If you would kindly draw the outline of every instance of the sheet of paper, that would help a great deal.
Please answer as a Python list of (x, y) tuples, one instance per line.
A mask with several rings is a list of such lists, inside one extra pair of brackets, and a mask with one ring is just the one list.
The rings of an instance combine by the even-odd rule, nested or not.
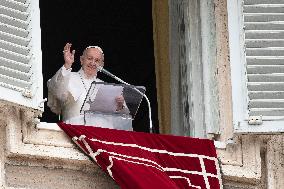
[(98, 91), (94, 100), (91, 105), (91, 106), (90, 110), (95, 111), (107, 113), (111, 113), (116, 111), (117, 105), (115, 99), (118, 96), (122, 95), (123, 89), (123, 87), (121, 86), (107, 85), (100, 85)]

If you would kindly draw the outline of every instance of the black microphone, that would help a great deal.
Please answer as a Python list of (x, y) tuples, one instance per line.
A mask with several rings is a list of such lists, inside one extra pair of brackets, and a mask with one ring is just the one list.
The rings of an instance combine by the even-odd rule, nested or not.
[(97, 67), (99, 72), (102, 72), (107, 75), (113, 78), (116, 78), (116, 76), (105, 69), (101, 66), (99, 66)]

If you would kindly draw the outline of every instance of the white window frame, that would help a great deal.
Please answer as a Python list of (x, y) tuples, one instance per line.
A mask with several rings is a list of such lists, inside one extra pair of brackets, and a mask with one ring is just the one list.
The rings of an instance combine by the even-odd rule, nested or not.
[(248, 124), (249, 117), (248, 106), (248, 93), (246, 83), (247, 76), (246, 75), (245, 47), (244, 42), (244, 27), (242, 10), (243, 8), (243, 0), (232, 0), (227, 4), (228, 20), (229, 43), (230, 55), (231, 72), (232, 92), (233, 114), (233, 118), (234, 132), (242, 134), (243, 133), (271, 133), (275, 133), (284, 132), (284, 120), (263, 120), (261, 125), (252, 125)]
[[(44, 102), (47, 101), (43, 99), (43, 87), (42, 62), (41, 39), (40, 17), (40, 13), (39, 0), (23, 0), (18, 3), (24, 3), (29, 4), (28, 10), (30, 15), (29, 16), (30, 21), (29, 30), (30, 46), (30, 50), (32, 53), (32, 58), (31, 62), (32, 66), (30, 72), (32, 73), (32, 77), (30, 81), (32, 82), (32, 86), (30, 90), (20, 91), (22, 90), (15, 88), (14, 90), (12, 86), (0, 86), (0, 101), (16, 106), (20, 106), (23, 110), (36, 112), (34, 116), (39, 116), (44, 110)], [(41, 122), (38, 118), (34, 117), (33, 120), (36, 125), (37, 129), (47, 129), (52, 130), (59, 131), (60, 129), (56, 123)]]
[(32, 85), (31, 90), (21, 92), (17, 90), (14, 90), (8, 87), (0, 86), (1, 91), (0, 96), (0, 101), (4, 101), (9, 103), (22, 105), (25, 108), (31, 108), (36, 110), (43, 111), (43, 86), (42, 81), (43, 83), (42, 72), (42, 62), (41, 41), (40, 18), (39, 4), (39, 0), (28, 0), (25, 2), (30, 4), (29, 8), (31, 21), (29, 30), (30, 28), (31, 44), (31, 50), (33, 55), (32, 60), (32, 64), (31, 71), (33, 75), (31, 79)]
[[(189, 5), (190, 0), (182, 1), (184, 0), (169, 0), (170, 22), (169, 26), (170, 32), (170, 53), (171, 85), (171, 133), (177, 135), (194, 136), (203, 138), (205, 137), (204, 114), (202, 101), (203, 95), (199, 86), (193, 86), (193, 82), (202, 77), (202, 70), (201, 57), (194, 57), (199, 55), (199, 53), (192, 54), (192, 51), (199, 52), (199, 46), (191, 41), (199, 40), (201, 38), (195, 38), (194, 33), (190, 27), (190, 15), (198, 16), (199, 11), (193, 12), (195, 13), (190, 12), (190, 6), (198, 6), (196, 1)], [(198, 23), (198, 27), (194, 28), (194, 31), (198, 31), (200, 23)], [(197, 113), (200, 119), (196, 119)], [(192, 45), (196, 45), (194, 50)]]
[[(190, 123), (190, 135), (196, 137), (204, 138), (210, 136), (208, 135), (220, 134), (218, 96), (216, 95), (218, 91), (215, 76), (215, 72), (217, 65), (216, 42), (215, 27), (214, 4), (213, 0), (197, 1), (193, 1), (189, 0), (185, 1), (181, 1), (169, 0), (170, 22), (169, 26), (170, 34), (170, 52), (171, 86), (171, 133), (177, 135), (187, 135), (189, 134), (184, 132), (188, 130), (188, 123)], [(178, 43), (184, 43), (186, 47), (186, 58), (182, 64), (186, 64), (189, 68), (185, 77), (181, 78), (179, 77), (181, 70), (181, 64)], [(184, 18), (186, 22), (185, 29), (185, 41), (184, 41), (178, 37), (181, 36), (180, 32), (177, 28), (178, 19), (181, 19)], [(185, 108), (182, 104), (182, 101), (189, 101), (188, 104), (194, 103), (194, 107), (190, 107), (190, 121), (184, 114)], [(189, 98), (180, 90), (181, 83), (185, 83), (188, 87), (186, 94), (190, 96)], [(193, 44), (194, 38), (196, 33), (200, 33), (199, 40), (199, 44)], [(196, 6), (196, 11), (190, 11), (189, 7)], [(191, 48), (200, 48), (198, 53), (194, 52)], [(179, 3), (181, 7), (179, 10), (175, 6)], [(197, 28), (191, 28), (194, 23)], [(183, 17), (179, 17), (182, 13)], [(192, 25), (188, 25), (190, 21)]]

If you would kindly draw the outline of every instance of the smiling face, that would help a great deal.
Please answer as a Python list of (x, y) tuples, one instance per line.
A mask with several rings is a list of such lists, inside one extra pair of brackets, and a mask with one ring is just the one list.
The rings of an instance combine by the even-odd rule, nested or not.
[(89, 78), (96, 76), (98, 69), (97, 71), (97, 66), (103, 66), (104, 62), (103, 63), (104, 59), (103, 53), (98, 49), (96, 48), (88, 48), (84, 50), (83, 54), (80, 58), (82, 68), (86, 76)]

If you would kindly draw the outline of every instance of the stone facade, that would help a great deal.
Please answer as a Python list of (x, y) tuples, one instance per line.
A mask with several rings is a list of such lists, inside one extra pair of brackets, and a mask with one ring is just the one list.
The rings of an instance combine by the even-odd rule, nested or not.
[[(69, 138), (57, 127), (46, 127), (38, 124), (37, 117), (39, 113), (12, 103), (5, 101), (0, 101), (0, 187), (10, 189), (26, 189), (31, 188), (36, 189), (55, 188), (84, 189), (93, 188), (104, 189), (119, 188), (111, 178), (103, 172), (75, 146), (71, 142)], [(229, 53), (226, 0), (214, 0), (215, 8), (218, 71), (215, 76), (218, 84), (218, 106), (221, 107), (219, 113), (220, 135), (209, 136), (213, 139), (223, 144), (217, 147), (218, 156), (221, 162), (220, 166), (223, 180), (224, 188), (229, 189), (277, 189), (284, 188), (284, 134), (264, 135), (257, 134), (237, 135), (233, 133), (232, 116), (232, 102)]]
[[(58, 129), (49, 129), (36, 127), (34, 120), (35, 113), (12, 104), (1, 102), (0, 136), (0, 168), (0, 185), (3, 188), (60, 188), (119, 188), (110, 177), (103, 172), (78, 149), (73, 145), (68, 137), (63, 132)], [(226, 149), (218, 148), (218, 156), (221, 161), (221, 169), (223, 180), (224, 188), (241, 188), (278, 189), (284, 186), (284, 135), (243, 135), (234, 138), (234, 142), (227, 144)]]
[[(228, 23), (227, 4), (230, 1), (222, 0), (215, 0), (216, 36), (217, 45), (218, 67), (219, 68), (217, 73), (219, 105), (220, 109), (220, 126), (221, 134), (214, 138), (216, 140), (221, 141), (227, 144), (225, 149), (217, 149), (218, 155), (222, 163), (221, 167), (223, 179), (224, 188), (253, 188), (262, 189), (266, 188), (273, 189), (284, 188), (284, 181), (280, 178), (284, 178), (284, 135), (279, 133), (274, 135), (249, 134), (245, 135), (237, 135), (233, 133), (232, 104), (231, 80), (230, 75), (231, 69), (230, 64), (228, 30)], [(231, 138), (233, 140), (227, 140)]]
[(37, 128), (34, 121), (35, 112), (9, 104), (1, 102), (0, 109), (0, 133), (1, 151), (0, 156), (1, 174), (0, 185), (3, 188), (39, 188), (43, 189), (48, 188), (87, 188), (119, 188), (110, 177), (103, 172), (92, 162), (77, 148), (72, 144), (70, 140), (61, 130), (41, 129)]

